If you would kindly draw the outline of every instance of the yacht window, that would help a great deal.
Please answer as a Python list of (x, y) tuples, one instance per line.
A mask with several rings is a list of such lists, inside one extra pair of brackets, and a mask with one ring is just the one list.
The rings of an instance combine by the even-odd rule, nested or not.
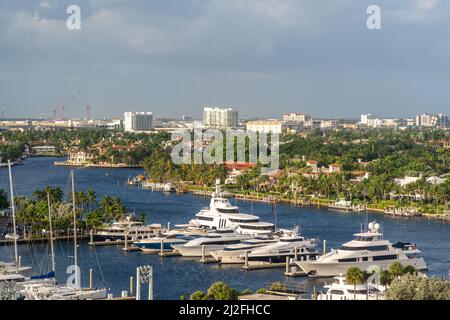
[(225, 241), (209, 242), (205, 243), (205, 245), (223, 245), (236, 244), (240, 243), (240, 240), (227, 240), (229, 241)]
[(373, 261), (386, 260), (392, 260), (397, 259), (397, 255), (381, 255), (379, 256), (373, 256)]
[(237, 209), (228, 209), (220, 208), (216, 208), (217, 211), (223, 213), (237, 213), (240, 211)]
[(344, 292), (340, 290), (331, 290), (330, 294), (339, 295), (344, 294)]
[(243, 229), (260, 230), (273, 230), (274, 227), (272, 226), (257, 226), (245, 225), (241, 225), (239, 226)]
[(229, 219), (231, 222), (238, 223), (255, 223), (259, 222), (259, 219), (239, 219), (231, 218)]
[[(367, 294), (367, 290), (363, 289), (359, 289), (361, 290), (356, 290), (356, 294)], [(348, 292), (351, 294), (355, 294), (355, 290), (351, 289), (348, 289)]]
[(363, 256), (362, 261), (368, 261), (368, 257), (364, 257)]
[(381, 246), (373, 246), (357, 247), (343, 246), (340, 248), (341, 250), (352, 251), (368, 250), (369, 251), (384, 251), (388, 250), (388, 246), (383, 245)]
[(280, 242), (292, 242), (303, 241), (303, 239), (301, 238), (282, 238), (281, 237)]
[(355, 258), (348, 258), (344, 259), (338, 259), (338, 262), (355, 262), (358, 260)]
[(204, 217), (200, 216), (196, 218), (199, 220), (210, 221), (214, 221), (214, 218), (210, 217)]

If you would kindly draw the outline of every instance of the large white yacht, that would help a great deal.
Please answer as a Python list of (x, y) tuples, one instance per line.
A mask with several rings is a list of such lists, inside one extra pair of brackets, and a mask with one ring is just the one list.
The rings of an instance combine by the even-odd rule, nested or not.
[[(299, 235), (299, 228), (295, 227), (290, 233), (285, 232), (282, 236), (278, 238), (276, 242), (252, 250), (247, 253), (247, 260), (249, 265), (255, 265), (286, 262), (286, 258), (297, 258), (297, 260), (303, 260), (307, 261), (316, 259), (319, 254), (315, 248), (317, 244), (317, 241), (313, 239), (305, 239), (303, 236)], [(246, 253), (244, 252), (240, 254), (241, 263), (245, 262)]]
[[(232, 244), (236, 244), (249, 239), (253, 237), (250, 235), (237, 233), (232, 229), (222, 229), (206, 234), (205, 236), (194, 239), (183, 244), (173, 244), (172, 248), (177, 251), (183, 256), (189, 257), (193, 257), (206, 256), (211, 256), (210, 252), (214, 250), (219, 250), (224, 248)], [(203, 247), (205, 251), (203, 254)]]
[(213, 230), (229, 228), (234, 228), (238, 233), (254, 235), (271, 234), (274, 230), (274, 223), (261, 222), (258, 216), (242, 213), (239, 212), (239, 207), (231, 204), (228, 199), (224, 197), (220, 188), (220, 179), (216, 179), (216, 183), (215, 192), (213, 192), (211, 197), (210, 206), (201, 210), (201, 211), (196, 214), (195, 218), (190, 221), (190, 224), (197, 227), (214, 229)]
[(349, 267), (357, 267), (365, 271), (375, 267), (385, 270), (394, 262), (399, 262), (405, 266), (410, 265), (419, 271), (428, 269), (425, 261), (421, 256), (421, 252), (414, 245), (407, 243), (400, 243), (393, 245), (387, 240), (383, 240), (383, 235), (380, 230), (380, 225), (375, 222), (370, 222), (366, 231), (354, 234), (355, 239), (343, 244), (341, 248), (330, 252), (322, 256), (315, 261), (299, 261), (295, 263), (309, 276), (314, 277), (332, 277), (341, 274), (345, 274)]

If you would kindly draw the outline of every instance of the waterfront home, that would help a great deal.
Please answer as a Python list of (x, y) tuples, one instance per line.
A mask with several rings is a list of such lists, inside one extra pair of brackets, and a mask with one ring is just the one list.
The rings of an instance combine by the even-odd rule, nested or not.
[(32, 153), (34, 156), (38, 156), (55, 155), (56, 153), (56, 147), (54, 146), (45, 145), (41, 146), (36, 146), (32, 147)]

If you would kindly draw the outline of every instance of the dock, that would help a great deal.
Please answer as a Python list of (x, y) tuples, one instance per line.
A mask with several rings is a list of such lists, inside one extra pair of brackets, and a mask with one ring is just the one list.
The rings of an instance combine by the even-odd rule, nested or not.
[[(38, 242), (45, 242), (50, 241), (50, 239), (45, 237), (40, 237), (38, 238), (21, 238), (17, 239), (17, 245), (24, 244)], [(54, 237), (54, 241), (72, 241), (73, 239), (73, 235), (69, 235), (71, 236), (60, 236)], [(5, 246), (14, 245), (14, 241), (11, 239), (3, 239), (1, 240), (0, 241), (0, 246)], [(77, 235), (78, 240), (79, 239), (88, 239), (90, 235), (83, 234), (81, 235)]]
[(181, 254), (177, 251), (162, 251), (164, 252), (160, 252), (158, 255), (162, 257), (170, 257), (181, 256)]

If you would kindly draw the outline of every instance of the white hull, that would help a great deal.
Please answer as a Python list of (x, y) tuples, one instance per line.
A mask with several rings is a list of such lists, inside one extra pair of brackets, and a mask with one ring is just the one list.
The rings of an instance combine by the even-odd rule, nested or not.
[(229, 252), (221, 250), (217, 250), (219, 251), (214, 251), (210, 252), (211, 255), (214, 259), (222, 264), (242, 264), (245, 262), (244, 261), (240, 259), (240, 255), (245, 254), (245, 250), (243, 250), (229, 251)]
[[(189, 257), (201, 257), (202, 255), (202, 246), (191, 246), (177, 245), (173, 245), (172, 248), (179, 252), (182, 256)], [(227, 245), (223, 244), (225, 245), (205, 245), (205, 257), (210, 257), (211, 255), (210, 251), (219, 250), (220, 250), (226, 247)]]
[(368, 270), (374, 266), (378, 266), (380, 269), (384, 270), (388, 269), (391, 264), (395, 262), (400, 262), (404, 266), (410, 265), (414, 267), (417, 271), (427, 270), (426, 264), (423, 258), (413, 258), (409, 259), (391, 260), (377, 261), (359, 262), (323, 263), (317, 262), (297, 261), (296, 263), (308, 276), (313, 277), (332, 277), (337, 276), (341, 274), (345, 274), (348, 268), (353, 267), (357, 267), (364, 271)]

